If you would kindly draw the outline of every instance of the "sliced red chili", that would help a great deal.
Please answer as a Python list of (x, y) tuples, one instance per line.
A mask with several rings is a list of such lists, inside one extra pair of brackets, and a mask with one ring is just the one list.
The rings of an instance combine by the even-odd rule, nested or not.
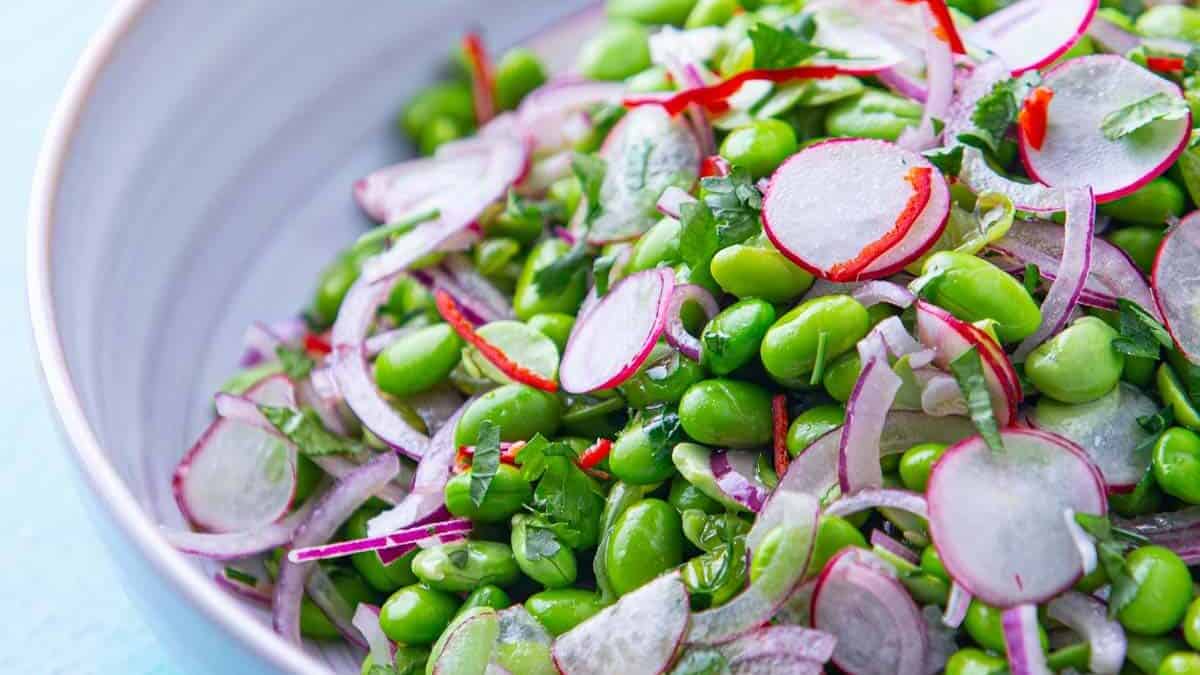
[(1185, 59), (1181, 57), (1152, 57), (1146, 59), (1148, 68), (1154, 71), (1167, 73), (1182, 72), (1185, 68)]
[[(514, 442), (502, 442), (500, 445), (501, 452), (500, 457), (500, 462), (516, 466), (516, 456), (526, 444), (525, 440)], [(470, 468), (471, 462), (473, 458), (475, 447), (470, 445), (463, 445), (458, 448), (455, 459), (455, 472), (460, 473)]]
[(913, 167), (904, 178), (913, 187), (913, 192), (891, 229), (877, 240), (864, 247), (857, 257), (852, 260), (834, 265), (828, 271), (829, 279), (836, 282), (854, 281), (860, 272), (902, 240), (909, 232), (916, 221), (927, 206), (932, 194), (932, 170), (928, 167)]
[(579, 457), (577, 463), (583, 470), (592, 469), (607, 457), (611, 450), (613, 444), (610, 439), (600, 438), (597, 442), (585, 450)]
[(556, 382), (546, 378), (512, 361), (503, 351), (480, 336), (471, 323), (464, 315), (454, 299), (448, 292), (439, 289), (435, 293), (436, 305), (440, 314), (455, 331), (469, 344), (477, 349), (481, 354), (506, 375), (516, 381), (547, 392), (556, 392), (558, 387)]
[(653, 104), (660, 105), (671, 115), (676, 115), (682, 112), (691, 104), (700, 104), (712, 112), (720, 112), (728, 108), (727, 99), (734, 94), (747, 82), (753, 80), (768, 80), (772, 82), (779, 83), (802, 79), (829, 79), (841, 74), (855, 74), (851, 71), (837, 66), (800, 66), (775, 70), (751, 70), (745, 71), (714, 85), (685, 90), (665, 99), (650, 97), (630, 97), (625, 100), (625, 107)]
[(477, 122), (481, 125), (491, 120), (495, 113), (495, 84), (494, 67), (478, 33), (472, 32), (464, 36), (462, 46), (470, 66), (473, 92), (473, 100)]
[(331, 353), (332, 347), (327, 338), (321, 335), (310, 333), (306, 333), (304, 337), (304, 347), (306, 351), (316, 355), (323, 356)]
[(774, 465), (777, 476), (782, 479), (788, 467), (789, 461), (789, 455), (786, 444), (786, 439), (788, 428), (787, 404), (785, 395), (781, 394), (774, 397), (772, 401), (774, 454)]
[(1044, 144), (1048, 122), (1048, 107), (1054, 95), (1053, 91), (1044, 87), (1039, 87), (1032, 92), (1024, 103), (1018, 117), (1018, 124), (1021, 134), (1033, 149), (1041, 150)]
[(730, 164), (722, 157), (718, 155), (711, 155), (706, 157), (702, 160), (700, 174), (701, 178), (708, 177), (723, 177), (728, 176), (731, 170)]
[(966, 54), (965, 46), (954, 24), (952, 16), (945, 0), (925, 0), (938, 24), (938, 29), (935, 33), (938, 37), (949, 44), (953, 53), (962, 55)]

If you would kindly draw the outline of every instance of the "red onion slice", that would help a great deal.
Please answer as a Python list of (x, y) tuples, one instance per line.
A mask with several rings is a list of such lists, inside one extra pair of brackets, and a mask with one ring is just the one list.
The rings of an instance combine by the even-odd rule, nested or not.
[(965, 416), (969, 413), (964, 397), (956, 379), (950, 375), (938, 372), (924, 381), (921, 391), (921, 410), (927, 414), (936, 417), (955, 415)]
[[(1107, 509), (1102, 478), (1083, 450), (1067, 439), (1051, 433), (1010, 427), (1001, 431), (1004, 452), (992, 452), (978, 435), (952, 446), (934, 466), (926, 492), (929, 504), (929, 525), (933, 540), (950, 576), (984, 602), (1001, 608), (1044, 601), (1070, 587), (1083, 572), (1083, 563), (1062, 514), (1066, 510), (1103, 515)], [(1005, 527), (996, 527), (996, 513), (1006, 513)]]
[(709, 320), (719, 312), (720, 308), (716, 300), (709, 291), (695, 284), (683, 284), (675, 287), (667, 311), (668, 318), (665, 328), (665, 335), (667, 342), (677, 349), (685, 356), (696, 361), (700, 361), (702, 345), (700, 339), (687, 332), (682, 319), (682, 310), (685, 304), (690, 302), (698, 304)]
[(369, 645), (362, 634), (353, 624), (354, 610), (342, 595), (326, 572), (319, 566), (313, 566), (305, 584), (305, 592), (347, 642), (363, 649), (368, 649)]
[[(911, 336), (908, 332), (900, 318), (893, 316), (883, 320), (872, 329), (872, 334), (877, 336), (881, 339), (888, 353), (896, 358), (909, 357), (909, 367), (916, 369), (920, 369), (931, 364), (937, 353), (932, 349), (926, 347)], [(860, 341), (860, 356), (862, 351)]]
[(382, 631), (379, 621), (379, 608), (368, 604), (360, 603), (356, 608), (352, 621), (353, 626), (359, 631), (368, 644), (369, 653), (373, 663), (377, 665), (392, 665), (394, 661), (394, 646), (388, 637)]
[(658, 268), (637, 273), (623, 279), (602, 298), (585, 314), (581, 311), (565, 349), (559, 369), (560, 382), (565, 392), (584, 393), (614, 387), (633, 375), (649, 355), (655, 343), (664, 331), (675, 286), (674, 273), (668, 268)]
[(333, 351), (330, 356), (333, 377), (347, 404), (364, 425), (385, 442), (408, 456), (420, 460), (429, 442), (427, 437), (413, 429), (383, 398), (377, 387), (365, 354), (365, 337), (379, 307), (388, 297), (397, 277), (393, 276), (371, 283), (361, 279), (354, 284), (345, 297), (332, 331)]
[(958, 319), (942, 308), (924, 301), (917, 301), (917, 330), (920, 341), (936, 350), (934, 362), (939, 368), (947, 368), (952, 361), (972, 347), (977, 348), (984, 366), (984, 373), (991, 399), (994, 414), (1001, 426), (1013, 423), (1021, 396), (1019, 381), (1013, 367), (1006, 354), (994, 340), (984, 332), (965, 322)]
[[(753, 478), (755, 455), (733, 451), (713, 452), (710, 457), (710, 467), (717, 486), (728, 498), (740, 504), (750, 511), (756, 513), (760, 511), (769, 494), (769, 490)], [(740, 467), (735, 467), (730, 456), (739, 460)]]
[(298, 527), (311, 516), (318, 500), (311, 498), (296, 510), (282, 519), (251, 531), (220, 533), (202, 533), (163, 527), (160, 531), (170, 545), (184, 553), (218, 561), (234, 560), (251, 557), (288, 544), (292, 539)]
[[(349, 516), (399, 472), (399, 459), (391, 453), (378, 456), (338, 483), (320, 498), (310, 517), (298, 528), (292, 541), (293, 547), (302, 548), (328, 541)], [(301, 641), (299, 620), (301, 603), (306, 582), (314, 563), (296, 564), (285, 558), (281, 562), (275, 590), (273, 606), (273, 624), (275, 631), (291, 643), (299, 645)]]
[(1058, 276), (1052, 284), (1041, 306), (1042, 321), (1037, 331), (1020, 344), (1014, 355), (1016, 361), (1022, 361), (1035, 348), (1047, 339), (1064, 328), (1077, 304), (1087, 280), (1091, 266), (1096, 202), (1091, 187), (1078, 189), (1068, 189), (1065, 193), (1065, 219), (1062, 262), (1058, 270)]
[(1178, 349), (1193, 362), (1200, 362), (1200, 317), (1194, 280), (1196, 272), (1200, 267), (1200, 212), (1196, 212), (1183, 219), (1178, 226), (1168, 232), (1160, 246), (1152, 273), (1152, 286), (1157, 307)]
[(894, 67), (880, 72), (876, 76), (881, 82), (895, 93), (922, 103), (926, 101), (928, 94), (928, 89), (924, 81), (907, 73), (901, 67)]
[(912, 292), (903, 286), (889, 281), (871, 281), (863, 284), (853, 291), (852, 296), (867, 308), (879, 304), (888, 304), (903, 309), (912, 305), (916, 298)]
[(1050, 64), (1068, 51), (1082, 37), (1097, 10), (1099, 0), (1057, 0), (1048, 3), (1041, 0), (1024, 0), (985, 17), (966, 30), (962, 36), (971, 44), (997, 55), (1007, 63), (1015, 75)]
[(882, 484), (882, 472), (880, 466), (880, 440), (886, 421), (886, 415), (903, 383), (888, 364), (886, 358), (873, 358), (865, 364), (847, 403), (846, 422), (842, 429), (838, 461), (838, 480), (844, 495), (866, 488), (877, 487)]
[(885, 533), (879, 529), (873, 529), (869, 539), (870, 544), (914, 565), (919, 565), (919, 559), (916, 553), (900, 542)]
[(1043, 86), (1053, 91), (1054, 96), (1049, 105), (1047, 130), (1040, 150), (1032, 148), (1022, 133), (1019, 138), (1021, 158), (1029, 176), (1046, 185), (1064, 187), (1090, 185), (1099, 204), (1113, 201), (1134, 192), (1169, 168), (1186, 147), (1191, 128), (1190, 114), (1182, 119), (1156, 121), (1134, 134), (1115, 140), (1106, 139), (1101, 124), (1107, 115), (1156, 94), (1178, 97), (1184, 96), (1178, 86), (1122, 57), (1111, 55), (1092, 55), (1066, 61), (1045, 74)]
[(953, 628), (959, 628), (963, 622), (972, 599), (971, 593), (955, 581), (951, 587), (942, 621), (945, 626)]
[(987, 162), (982, 152), (975, 148), (963, 146), (963, 158), (958, 179), (978, 195), (987, 192), (996, 192), (1007, 196), (1017, 209), (1034, 213), (1045, 214), (1063, 210), (1064, 198), (1063, 191), (1038, 184), (1027, 184), (1014, 181), (995, 172)]
[(949, 44), (938, 36), (938, 32), (931, 28), (926, 31), (925, 41), (927, 96), (920, 125), (914, 129), (907, 129), (900, 137), (898, 142), (901, 146), (914, 151), (923, 151), (937, 146), (942, 134), (935, 130), (935, 120), (942, 121), (946, 119), (950, 104), (954, 94), (954, 81), (955, 75), (953, 55)]
[(623, 85), (616, 83), (595, 82), (581, 79), (561, 78), (551, 81), (535, 90), (524, 98), (516, 113), (521, 129), (533, 138), (536, 153), (544, 154), (568, 147), (571, 142), (568, 121), (574, 116), (598, 104), (620, 104), (624, 91)]
[[(731, 671), (737, 671), (742, 663), (770, 656), (784, 656), (797, 659), (802, 659), (818, 666), (829, 661), (835, 648), (837, 640), (831, 634), (797, 625), (769, 625), (757, 629), (732, 641), (719, 646), (718, 650), (726, 659)], [(748, 672), (759, 672), (757, 669)]]
[(468, 308), (480, 317), (483, 323), (513, 318), (513, 311), (510, 300), (478, 272), (473, 263), (462, 254), (451, 254), (446, 257), (443, 266), (450, 276), (450, 284), (446, 284), (446, 289), (459, 303), (460, 307)]
[(1114, 519), (1114, 523), (1123, 528), (1130, 530), (1148, 538), (1152, 543), (1172, 549), (1189, 565), (1200, 564), (1200, 507), (1194, 506), (1178, 510), (1148, 515), (1130, 519)]
[(269, 607), (272, 601), (274, 587), (269, 579), (256, 577), (256, 582), (252, 584), (229, 575), (227, 570), (223, 569), (214, 574), (214, 581), (219, 586), (239, 597), (249, 600), (261, 605)]
[(1127, 642), (1124, 631), (1120, 623), (1107, 617), (1105, 605), (1095, 598), (1075, 591), (1068, 591), (1050, 602), (1046, 608), (1049, 618), (1064, 624), (1089, 641), (1089, 670), (1100, 675), (1114, 675), (1120, 672), (1125, 658)]
[(471, 521), (464, 519), (453, 519), (398, 531), (383, 536), (343, 541), (303, 548), (294, 548), (288, 552), (288, 559), (296, 563), (344, 557), (358, 553), (411, 544), (415, 545), (419, 542), (432, 536), (454, 534), (467, 534), (471, 529)]
[(1023, 604), (1005, 610), (1002, 615), (1002, 624), (1006, 653), (1012, 675), (1051, 675), (1052, 672), (1047, 665), (1041, 644), (1036, 604)]
[(685, 586), (677, 573), (662, 576), (623, 596), (614, 604), (602, 610), (571, 630), (558, 637), (552, 649), (555, 664), (564, 675), (607, 675), (617, 663), (623, 671), (641, 673), (661, 673), (667, 670), (687, 632), (689, 620), (689, 597)]
[(871, 564), (864, 561), (872, 554), (847, 548), (828, 562), (818, 580), (812, 601), (812, 621), (815, 628), (833, 635), (838, 640), (831, 660), (841, 670), (859, 675), (925, 675), (925, 658), (928, 641), (924, 620), (910, 596), (891, 574), (884, 572), (885, 564), (880, 561)]
[(900, 509), (924, 519), (928, 519), (928, 508), (925, 497), (917, 493), (905, 490), (889, 488), (866, 488), (855, 493), (842, 496), (825, 509), (825, 515), (843, 517), (874, 508)]
[(1140, 46), (1144, 45), (1158, 53), (1165, 52), (1185, 57), (1194, 46), (1191, 42), (1166, 38), (1143, 38), (1122, 28), (1098, 13), (1092, 21), (1088, 29), (1088, 35), (1106, 52), (1123, 55)]

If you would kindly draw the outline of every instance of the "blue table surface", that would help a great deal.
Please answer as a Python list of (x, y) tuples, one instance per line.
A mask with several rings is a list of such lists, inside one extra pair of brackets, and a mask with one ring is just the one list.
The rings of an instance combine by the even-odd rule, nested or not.
[(0, 352), (7, 356), (0, 390), (0, 551), (0, 594), (8, 614), (0, 633), (0, 672), (85, 674), (170, 675), (177, 672), (171, 660), (119, 585), (118, 577), (76, 494), (69, 454), (58, 433), (41, 384), (26, 318), (24, 271), (24, 232), (29, 191), (38, 150), (55, 104), (88, 38), (99, 28), (111, 0), (5, 0), (0, 3), (0, 90), (4, 97), (0, 121), (0, 225), (4, 243), (0, 248), (0, 310), (13, 320), (0, 333)]

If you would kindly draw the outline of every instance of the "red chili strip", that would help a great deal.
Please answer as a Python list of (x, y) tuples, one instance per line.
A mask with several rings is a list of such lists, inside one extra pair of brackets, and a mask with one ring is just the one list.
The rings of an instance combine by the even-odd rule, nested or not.
[(481, 354), (506, 375), (514, 380), (538, 389), (549, 392), (557, 391), (557, 383), (538, 374), (512, 361), (502, 350), (488, 342), (476, 332), (475, 328), (462, 312), (453, 297), (445, 291), (438, 289), (435, 294), (437, 308), (440, 314), (455, 331), (469, 344), (477, 349)]
[(495, 114), (495, 105), (494, 98), (495, 86), (494, 67), (485, 49), (480, 34), (473, 32), (464, 35), (462, 47), (471, 67), (471, 77), (473, 88), (473, 99), (477, 122), (482, 125), (491, 120)]
[(966, 54), (965, 46), (953, 22), (952, 16), (945, 0), (926, 0), (928, 6), (938, 24), (938, 30), (935, 34), (949, 44), (953, 53), (962, 55)]
[(782, 479), (788, 467), (789, 461), (789, 455), (786, 444), (786, 440), (788, 429), (788, 421), (786, 396), (781, 394), (774, 397), (772, 401), (774, 453), (774, 465), (777, 476)]
[(832, 266), (828, 271), (829, 279), (836, 282), (854, 281), (860, 272), (902, 240), (909, 232), (928, 204), (932, 191), (932, 169), (928, 167), (913, 167), (904, 178), (913, 187), (913, 193), (897, 218), (893, 227), (879, 239), (865, 246), (855, 259)]
[(670, 115), (678, 115), (692, 104), (699, 104), (712, 112), (718, 112), (727, 107), (727, 99), (734, 94), (747, 82), (753, 80), (766, 80), (777, 83), (782, 83), (802, 79), (829, 79), (841, 74), (855, 74), (851, 71), (837, 66), (801, 66), (775, 70), (751, 70), (745, 71), (714, 85), (685, 90), (668, 98), (644, 97), (627, 97), (623, 104), (629, 108), (650, 104), (661, 105)]
[(609, 454), (612, 448), (613, 443), (610, 439), (600, 438), (597, 442), (585, 450), (579, 457), (577, 463), (581, 468), (587, 470), (593, 468), (606, 458)]
[(1156, 57), (1152, 56), (1146, 58), (1148, 69), (1158, 72), (1169, 73), (1182, 72), (1185, 68), (1185, 59), (1180, 57)]
[(731, 168), (729, 162), (719, 155), (711, 155), (706, 157), (702, 160), (700, 174), (701, 178), (710, 177), (724, 177), (729, 175)]
[[(473, 457), (475, 451), (475, 447), (470, 445), (464, 445), (459, 447), (456, 453), (454, 469), (455, 473), (462, 473), (470, 468)], [(503, 442), (499, 445), (501, 449), (500, 462), (516, 466), (516, 457), (520, 450), (526, 445), (526, 441), (517, 441), (515, 442)]]
[(1018, 125), (1021, 133), (1032, 148), (1040, 151), (1044, 144), (1048, 122), (1048, 107), (1054, 95), (1053, 91), (1044, 87), (1039, 87), (1033, 91), (1024, 103), (1018, 117)]
[(328, 339), (324, 336), (312, 333), (306, 333), (304, 337), (304, 346), (305, 350), (315, 355), (322, 356), (331, 353), (332, 347)]

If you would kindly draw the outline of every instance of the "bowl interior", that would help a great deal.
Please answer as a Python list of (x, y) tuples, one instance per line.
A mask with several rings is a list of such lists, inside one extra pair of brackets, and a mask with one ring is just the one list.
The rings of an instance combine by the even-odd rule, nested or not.
[[(210, 396), (235, 367), (242, 333), (251, 320), (292, 316), (308, 302), (318, 269), (369, 224), (351, 200), (352, 181), (410, 153), (392, 124), (402, 100), (438, 75), (452, 46), (466, 29), (481, 26), (494, 53), (588, 4), (588, 0), (538, 0), (334, 3), (323, 0), (268, 0), (219, 4), (161, 0), (145, 3), (127, 27), (91, 87), (71, 136), (54, 199), (48, 246), (52, 305), (71, 381), (80, 398), (84, 415), (112, 466), (153, 522), (183, 525), (171, 495), (169, 477), (175, 463), (211, 417)], [(358, 664), (338, 649), (326, 649), (324, 655), (339, 670), (354, 672)]]

